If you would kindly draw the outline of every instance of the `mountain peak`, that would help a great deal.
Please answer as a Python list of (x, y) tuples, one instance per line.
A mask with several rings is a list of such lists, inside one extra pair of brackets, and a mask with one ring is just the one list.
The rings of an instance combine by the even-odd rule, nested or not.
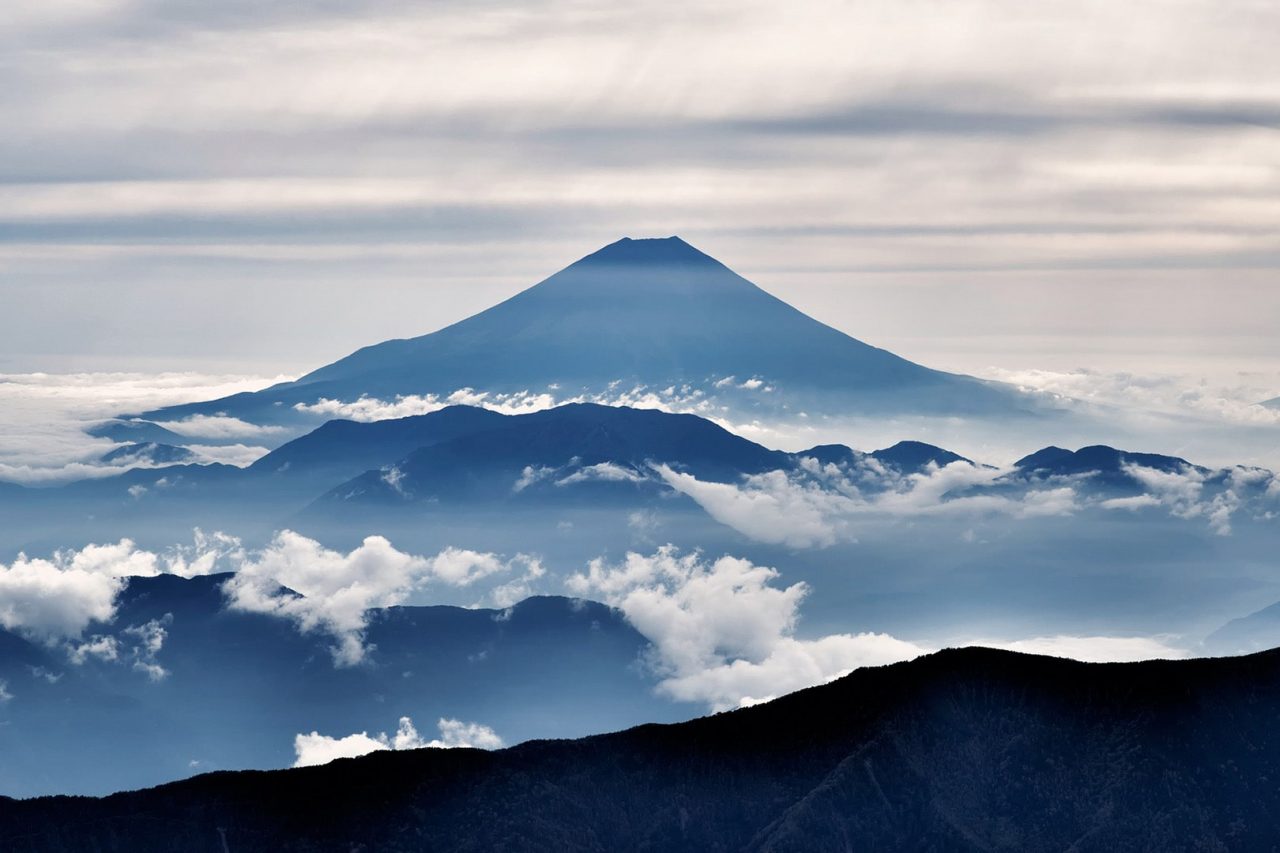
[(624, 237), (583, 258), (572, 266), (585, 265), (668, 266), (698, 264), (723, 265), (677, 236), (664, 238), (638, 238)]
[(677, 236), (652, 239), (622, 238), (567, 266), (541, 282), (480, 313), (431, 334), (373, 345), (288, 383), (234, 398), (184, 405), (149, 414), (167, 420), (213, 411), (279, 423), (319, 399), (350, 400), (433, 394), (444, 397), (463, 387), (508, 394), (551, 386), (581, 389), (645, 386), (659, 388), (702, 385), (728, 377), (768, 379), (768, 405), (825, 405), (839, 411), (1020, 412), (1023, 401), (1010, 390), (969, 378), (933, 371), (857, 340), (800, 312)]

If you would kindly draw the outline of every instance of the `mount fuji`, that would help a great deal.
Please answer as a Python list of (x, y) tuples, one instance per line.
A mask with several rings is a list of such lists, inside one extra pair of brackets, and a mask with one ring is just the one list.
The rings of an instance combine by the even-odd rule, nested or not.
[(679, 238), (621, 239), (574, 263), (536, 285), (483, 312), (428, 335), (374, 344), (292, 381), (255, 392), (146, 412), (144, 418), (169, 422), (196, 415), (228, 415), (262, 423), (315, 422), (297, 408), (323, 400), (351, 402), (366, 397), (388, 400), (413, 395), (444, 397), (462, 388), (494, 393), (554, 392), (564, 397), (622, 387), (690, 387), (714, 390), (719, 397), (766, 389), (770, 404), (834, 414), (1008, 415), (1035, 411), (1033, 399), (1008, 386), (930, 369), (853, 338), (800, 312)]

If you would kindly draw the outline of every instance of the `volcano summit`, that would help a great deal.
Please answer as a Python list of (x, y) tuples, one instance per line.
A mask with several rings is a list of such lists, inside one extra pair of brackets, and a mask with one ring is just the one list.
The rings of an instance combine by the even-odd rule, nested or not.
[(930, 369), (853, 338), (798, 311), (679, 238), (660, 239), (622, 238), (498, 305), (438, 331), (415, 338), (388, 341), (368, 347), (292, 381), (256, 392), (149, 412), (144, 417), (168, 421), (200, 414), (224, 414), (262, 422), (287, 421), (298, 408), (323, 400), (351, 402), (366, 397), (388, 400), (412, 395), (444, 397), (462, 388), (493, 393), (543, 392), (551, 387), (565, 396), (602, 392), (610, 387), (764, 389), (797, 411), (808, 406), (828, 414), (1005, 415), (1034, 408), (1030, 400), (1008, 386)]

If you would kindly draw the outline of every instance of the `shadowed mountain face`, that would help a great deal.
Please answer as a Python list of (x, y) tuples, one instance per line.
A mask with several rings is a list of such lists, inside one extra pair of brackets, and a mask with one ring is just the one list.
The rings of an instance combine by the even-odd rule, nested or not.
[(929, 369), (854, 339), (803, 314), (676, 237), (664, 239), (619, 240), (505, 302), (432, 334), (370, 346), (292, 382), (211, 402), (172, 407), (148, 414), (163, 419), (222, 412), (261, 421), (288, 419), (295, 404), (311, 404), (321, 398), (352, 401), (364, 395), (387, 399), (414, 394), (446, 395), (464, 387), (503, 392), (541, 391), (558, 384), (568, 395), (585, 388), (603, 392), (614, 381), (660, 388), (675, 383), (705, 383), (733, 376), (742, 381), (758, 376), (787, 395), (818, 395), (834, 411), (900, 411), (960, 413), (1008, 413), (1026, 406), (1025, 400), (1010, 388)]
[(573, 404), (541, 412), (506, 418), (494, 429), (472, 433), (419, 449), (385, 470), (370, 471), (330, 491), (319, 503), (447, 502), (502, 501), (519, 495), (544, 500), (568, 497), (591, 500), (612, 496), (633, 501), (638, 485), (656, 488), (649, 463), (672, 463), (702, 479), (730, 482), (749, 474), (790, 467), (795, 463), (789, 454), (764, 448), (697, 416), (585, 404)]
[(1272, 780), (1280, 757), (1280, 651), (1233, 659), (1100, 665), (968, 648), (869, 670), (753, 708), (670, 726), (652, 726), (576, 741), (533, 742), (495, 753), (442, 749), (378, 754), (303, 770), (210, 775), (160, 788), (97, 800), (0, 801), (0, 845), (24, 853), (79, 850), (295, 851), (524, 850), (804, 851), (821, 850), (1145, 851), (1270, 849), (1280, 832), (1280, 790)]

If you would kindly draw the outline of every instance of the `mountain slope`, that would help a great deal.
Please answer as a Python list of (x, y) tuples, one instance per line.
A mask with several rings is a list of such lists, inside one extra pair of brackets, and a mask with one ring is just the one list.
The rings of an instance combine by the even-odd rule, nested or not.
[(429, 414), (366, 423), (343, 420), (329, 421), (311, 432), (285, 444), (259, 459), (248, 468), (249, 478), (266, 485), (287, 483), (292, 494), (305, 494), (308, 499), (335, 485), (366, 471), (391, 464), (420, 448), (498, 427), (508, 420), (507, 416), (476, 407), (452, 406)]
[(1280, 791), (1271, 779), (1280, 757), (1280, 651), (1231, 659), (1101, 665), (978, 649), (941, 652), (906, 664), (856, 671), (843, 679), (753, 708), (670, 726), (649, 726), (583, 740), (533, 742), (492, 754), (468, 750), (381, 753), (306, 770), (209, 775), (173, 785), (92, 801), (61, 798), (0, 804), (0, 839), (8, 850), (28, 852), (97, 849), (220, 851), (604, 850), (725, 851), (889, 850), (1080, 851), (1271, 850), (1280, 832)]
[(371, 345), (289, 383), (212, 402), (169, 407), (146, 416), (172, 420), (195, 414), (225, 413), (261, 421), (297, 417), (292, 407), (324, 398), (353, 401), (364, 395), (385, 399), (414, 394), (446, 395), (466, 387), (492, 392), (542, 391), (558, 385), (567, 396), (586, 388), (603, 393), (614, 381), (660, 388), (683, 383), (705, 384), (735, 376), (740, 383), (759, 376), (783, 395), (819, 401), (837, 411), (1009, 412), (1026, 408), (1025, 398), (1008, 387), (932, 370), (852, 338), (801, 313), (678, 238), (621, 240), (588, 256), (507, 301), (439, 331), (419, 337)]

